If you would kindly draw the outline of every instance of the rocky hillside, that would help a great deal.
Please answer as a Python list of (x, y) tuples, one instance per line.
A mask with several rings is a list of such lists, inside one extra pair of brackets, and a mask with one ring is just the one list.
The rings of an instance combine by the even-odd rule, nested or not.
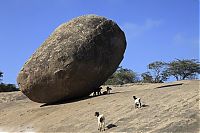
[[(200, 81), (179, 81), (179, 82), (156, 84), (130, 84), (122, 86), (118, 86), (112, 87), (112, 94), (93, 97), (92, 96), (81, 100), (73, 101), (51, 105), (42, 105), (31, 101), (24, 96), (19, 92), (14, 92), (0, 93), (0, 131), (9, 132), (13, 131), (18, 132), (25, 132), (29, 131), (36, 132), (40, 131), (49, 132), (47, 131), (58, 132), (97, 132), (97, 119), (94, 115), (95, 110), (104, 114), (106, 119), (106, 125), (107, 127), (106, 132), (146, 132), (150, 133), (152, 132), (156, 133), (161, 132), (186, 132), (195, 133), (199, 131), (200, 114), (199, 113), (199, 85)], [(134, 95), (140, 97), (142, 101), (143, 107), (139, 109), (134, 109), (132, 96)]]

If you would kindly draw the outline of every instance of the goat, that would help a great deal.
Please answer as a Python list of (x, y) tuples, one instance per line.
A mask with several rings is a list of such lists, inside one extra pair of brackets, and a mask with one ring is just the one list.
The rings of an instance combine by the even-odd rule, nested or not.
[(104, 91), (103, 94), (104, 95), (108, 94), (108, 92), (106, 91)]
[(141, 99), (136, 97), (137, 96), (133, 96), (133, 97), (135, 104), (135, 108), (141, 108), (142, 107), (141, 103)]
[(103, 131), (105, 131), (105, 118), (102, 113), (100, 116), (99, 112), (95, 112), (95, 116), (97, 117), (98, 121), (98, 130), (100, 130), (100, 132)]
[(107, 88), (107, 94), (110, 94), (110, 92), (112, 89), (111, 88), (107, 86), (106, 90)]
[(101, 95), (101, 91), (102, 87), (98, 87), (100, 88), (95, 88), (95, 90), (93, 92), (93, 96), (100, 95)]

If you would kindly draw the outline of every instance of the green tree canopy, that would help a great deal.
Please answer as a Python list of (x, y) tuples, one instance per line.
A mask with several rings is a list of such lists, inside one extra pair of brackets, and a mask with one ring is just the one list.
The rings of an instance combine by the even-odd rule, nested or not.
[(153, 81), (153, 77), (150, 72), (145, 72), (141, 74), (143, 84), (144, 83), (152, 83)]
[(0, 83), (1, 83), (3, 75), (3, 72), (0, 71)]
[(19, 89), (13, 84), (7, 84), (1, 83), (0, 86), (0, 92), (5, 92), (18, 91)]
[(154, 62), (153, 62), (148, 65), (148, 69), (150, 69), (153, 74), (152, 73), (153, 77), (153, 82), (158, 83), (166, 81), (168, 76), (166, 72), (166, 68), (167, 64), (164, 62), (160, 61), (156, 61)]
[(5, 84), (1, 82), (2, 81), (3, 73), (1, 70), (0, 73), (0, 92), (8, 92), (20, 90), (13, 84)]
[(181, 60), (177, 59), (178, 60), (173, 61), (168, 64), (168, 68), (167, 69), (168, 75), (173, 76), (177, 79), (176, 80), (192, 79), (196, 77), (199, 73), (200, 75), (200, 67), (199, 63), (197, 59), (185, 59)]

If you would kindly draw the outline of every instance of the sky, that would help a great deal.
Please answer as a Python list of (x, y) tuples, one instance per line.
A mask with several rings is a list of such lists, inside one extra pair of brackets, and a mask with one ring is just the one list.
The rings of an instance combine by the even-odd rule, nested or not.
[(16, 78), (21, 68), (34, 52), (48, 37), (59, 25), (79, 16), (89, 14), (95, 14), (101, 16), (103, 16), (116, 22), (124, 32), (126, 36), (127, 46), (124, 56), (124, 58), (120, 65), (126, 68), (131, 69), (139, 74), (147, 71), (147, 65), (155, 61), (163, 61), (168, 62), (177, 59), (199, 59), (199, 0), (0, 0), (0, 71), (4, 72), (3, 82), (16, 84)]

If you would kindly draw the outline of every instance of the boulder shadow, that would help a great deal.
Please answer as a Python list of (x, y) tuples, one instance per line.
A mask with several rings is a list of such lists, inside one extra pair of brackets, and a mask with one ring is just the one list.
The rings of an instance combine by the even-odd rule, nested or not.
[(80, 98), (72, 99), (62, 99), (58, 101), (50, 103), (46, 103), (39, 106), (41, 107), (49, 106), (56, 105), (65, 104), (69, 103), (78, 102), (79, 101), (88, 99), (97, 97), (105, 95), (110, 95), (118, 93), (123, 93), (121, 92), (114, 92), (116, 93), (104, 94), (93, 96), (91, 95)]
[(50, 103), (46, 103), (39, 106), (41, 107), (49, 106), (56, 105), (64, 104), (76, 102), (87, 99), (93, 98), (95, 96), (85, 96), (87, 97), (73, 99), (64, 99), (54, 102)]
[(119, 93), (123, 93), (121, 92), (115, 92), (113, 93), (112, 91), (111, 93), (98, 95), (98, 96), (105, 95), (110, 95)]
[(101, 95), (93, 95), (90, 97), (97, 97), (105, 95), (111, 95), (119, 93), (124, 93), (122, 92), (115, 92), (113, 93), (112, 91), (111, 93), (105, 94), (102, 93)]
[(124, 92), (112, 92), (114, 93), (109, 93), (112, 94), (122, 93)]

